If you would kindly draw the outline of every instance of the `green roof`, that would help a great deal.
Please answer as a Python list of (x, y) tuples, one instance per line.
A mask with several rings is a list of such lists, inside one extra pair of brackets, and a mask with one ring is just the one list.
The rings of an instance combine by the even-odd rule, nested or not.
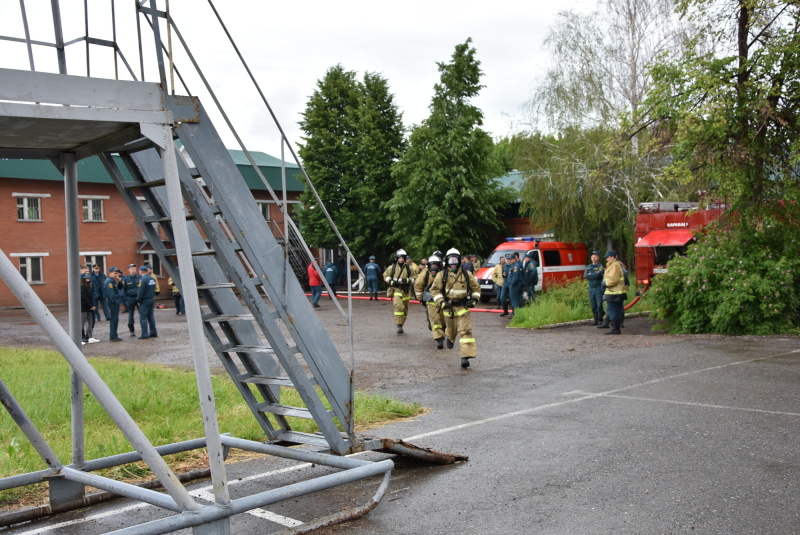
[[(56, 181), (63, 181), (63, 177), (52, 162), (48, 160), (10, 159), (0, 159), (0, 177), (7, 178)], [(78, 161), (78, 181), (85, 183), (113, 183), (110, 176), (97, 155)], [(251, 155), (272, 188), (278, 192), (282, 189), (281, 166), (281, 160), (265, 153), (251, 151)], [(228, 150), (231, 156), (251, 190), (267, 190), (242, 151), (238, 150)], [(286, 162), (287, 191), (303, 191), (304, 185), (299, 167), (294, 163)]]

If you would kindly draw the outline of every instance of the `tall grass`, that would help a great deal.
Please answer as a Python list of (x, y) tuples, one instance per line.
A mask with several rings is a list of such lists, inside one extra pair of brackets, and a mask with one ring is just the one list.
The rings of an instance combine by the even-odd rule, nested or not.
[[(204, 436), (194, 372), (155, 365), (104, 358), (91, 358), (90, 362), (152, 443), (157, 446)], [(70, 464), (71, 446), (70, 383), (68, 364), (58, 352), (15, 348), (0, 348), (0, 377), (64, 464)], [(230, 379), (226, 375), (211, 378), (217, 407), (220, 432), (252, 440), (266, 440), (265, 436)], [(132, 451), (132, 447), (87, 388), (84, 395), (85, 419), (85, 458), (92, 459)], [(0, 477), (41, 470), (47, 467), (7, 412), (3, 409), (0, 413)], [(410, 404), (377, 395), (357, 392), (355, 399), (355, 419), (360, 428), (373, 427), (390, 420), (416, 416), (425, 410), (415, 402)], [(106, 471), (104, 475), (123, 479), (133, 476), (141, 476), (144, 470), (141, 465), (129, 465)], [(317, 427), (313, 420), (290, 418), (293, 429), (303, 432), (316, 432)], [(304, 406), (294, 389), (283, 389), (281, 396), (282, 404)], [(202, 456), (199, 452), (187, 452), (170, 458), (176, 462)], [(20, 496), (19, 492), (0, 493), (0, 503)]]
[[(535, 303), (521, 308), (514, 313), (514, 319), (510, 322), (511, 327), (538, 328), (549, 325), (593, 318), (588, 298), (588, 282), (584, 280), (575, 280), (564, 283), (559, 283), (549, 286), (546, 292), (538, 294)], [(629, 291), (627, 303), (635, 297), (635, 291), (632, 287)], [(637, 303), (637, 311), (644, 310)]]

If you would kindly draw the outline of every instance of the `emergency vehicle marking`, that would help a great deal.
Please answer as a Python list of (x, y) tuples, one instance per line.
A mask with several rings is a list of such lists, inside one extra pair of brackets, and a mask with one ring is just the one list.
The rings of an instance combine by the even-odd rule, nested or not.
[(666, 227), (670, 228), (671, 227), (688, 227), (690, 223), (686, 222), (670, 222), (666, 224)]

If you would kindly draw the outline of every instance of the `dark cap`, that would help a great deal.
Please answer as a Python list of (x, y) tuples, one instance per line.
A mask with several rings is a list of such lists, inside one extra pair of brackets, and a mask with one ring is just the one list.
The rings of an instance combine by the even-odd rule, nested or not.
[(109, 272), (113, 272), (120, 271), (116, 266), (113, 266), (108, 269)]
[(606, 254), (605, 255), (606, 259), (608, 257), (617, 257), (617, 252), (613, 250), (607, 250)]
[(142, 265), (144, 266), (140, 266), (139, 269), (141, 271), (149, 271), (151, 268), (151, 266), (147, 265)]
[(375, 256), (371, 256), (370, 255), (369, 260), (375, 260), (376, 258)]
[(100, 265), (96, 264), (95, 263), (92, 267), (95, 269), (100, 269), (101, 267)]
[(590, 256), (593, 255), (597, 255), (598, 257), (601, 256), (599, 252), (599, 251), (594, 250), (596, 251), (592, 251)]
[(137, 265), (133, 263), (129, 264), (128, 263), (128, 268), (135, 267), (137, 267)]

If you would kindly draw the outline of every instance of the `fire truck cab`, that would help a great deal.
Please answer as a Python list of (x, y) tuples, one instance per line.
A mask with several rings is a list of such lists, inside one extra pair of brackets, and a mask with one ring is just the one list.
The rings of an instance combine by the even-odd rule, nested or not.
[(549, 285), (560, 282), (582, 277), (585, 269), (587, 254), (585, 244), (576, 242), (558, 242), (540, 241), (530, 237), (510, 237), (503, 243), (499, 244), (482, 265), (481, 269), (477, 270), (476, 275), (481, 288), (481, 303), (487, 303), (494, 297), (498, 297), (499, 292), (491, 277), (492, 270), (500, 262), (500, 258), (509, 253), (518, 252), (521, 260), (528, 251), (534, 250), (534, 258), (538, 264), (539, 282), (536, 287), (537, 291), (546, 290)]
[(687, 246), (694, 240), (696, 233), (719, 217), (724, 207), (723, 205), (712, 205), (709, 209), (697, 210), (697, 203), (689, 202), (651, 202), (639, 204), (635, 232), (635, 259), (637, 288), (643, 290), (649, 287), (654, 275), (667, 272), (666, 263), (676, 255), (685, 255)]

